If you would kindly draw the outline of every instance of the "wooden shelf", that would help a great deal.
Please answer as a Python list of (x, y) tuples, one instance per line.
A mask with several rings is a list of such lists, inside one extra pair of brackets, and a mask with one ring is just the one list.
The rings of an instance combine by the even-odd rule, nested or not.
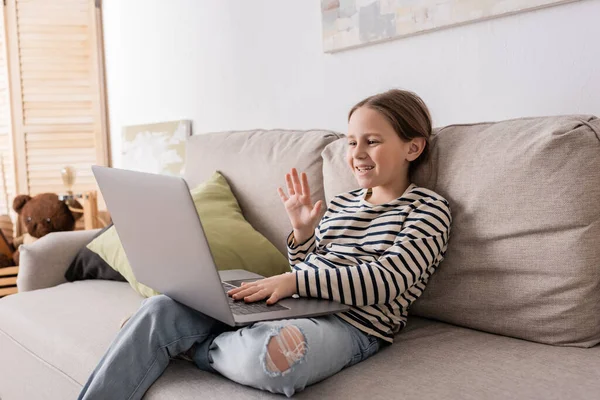
[(0, 268), (0, 277), (16, 275), (18, 274), (18, 271), (19, 267), (17, 266), (13, 266), (15, 267), (10, 267)]
[(7, 295), (16, 294), (18, 291), (17, 286), (13, 287), (0, 288), (0, 297), (7, 296)]
[(16, 284), (19, 267), (15, 266), (11, 267), (0, 268), (0, 297), (1, 297), (17, 293), (18, 291)]
[(16, 286), (16, 282), (17, 278), (15, 275), (14, 277), (2, 278), (0, 278), (0, 287), (7, 286)]

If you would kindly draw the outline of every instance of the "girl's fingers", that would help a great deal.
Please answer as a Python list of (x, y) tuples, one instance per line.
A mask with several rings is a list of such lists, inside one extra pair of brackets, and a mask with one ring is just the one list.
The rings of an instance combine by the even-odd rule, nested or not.
[(288, 198), (285, 194), (282, 188), (280, 186), (277, 190), (281, 199), (284, 203), (287, 202)]
[(270, 293), (265, 289), (263, 289), (251, 295), (247, 296), (244, 297), (244, 301), (247, 302), (253, 302), (262, 300), (269, 296)]
[(293, 182), (292, 183), (292, 178), (289, 173), (285, 175), (289, 195), (292, 196), (295, 194)]
[(299, 194), (297, 195), (301, 195), (303, 194), (299, 176), (297, 171), (294, 167), (292, 170), (292, 179), (294, 186), (295, 193)]
[(312, 210), (311, 215), (313, 218), (317, 217), (319, 214), (323, 203), (322, 200), (319, 200), (314, 206)]
[(302, 177), (302, 188), (303, 194), (307, 196), (310, 200), (310, 190), (308, 181), (307, 174), (303, 172), (301, 175)]
[(241, 286), (234, 289), (232, 289), (227, 293), (229, 294), (236, 299), (241, 298), (247, 295), (252, 294), (258, 290), (260, 290), (255, 284), (255, 282), (243, 282)]
[(248, 287), (241, 288), (240, 286), (240, 290), (236, 292), (231, 296), (236, 300), (239, 300), (245, 298), (245, 297), (253, 294), (259, 290), (258, 288)]
[(267, 304), (270, 305), (277, 303), (279, 301), (279, 297), (275, 291), (274, 294), (273, 292), (269, 298), (268, 297)]

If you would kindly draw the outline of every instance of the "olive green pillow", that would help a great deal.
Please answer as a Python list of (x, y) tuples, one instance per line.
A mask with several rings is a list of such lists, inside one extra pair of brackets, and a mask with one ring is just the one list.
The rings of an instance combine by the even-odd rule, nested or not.
[[(286, 257), (279, 252), (274, 245), (248, 223), (243, 216), (239, 205), (226, 180), (219, 172), (215, 172), (210, 179), (190, 191), (201, 221), (218, 270), (243, 269), (265, 276), (271, 276), (291, 271)], [(96, 253), (108, 264), (122, 275), (138, 293), (145, 297), (149, 297), (160, 293), (138, 282), (135, 278), (117, 234), (114, 225), (87, 245), (87, 248)]]

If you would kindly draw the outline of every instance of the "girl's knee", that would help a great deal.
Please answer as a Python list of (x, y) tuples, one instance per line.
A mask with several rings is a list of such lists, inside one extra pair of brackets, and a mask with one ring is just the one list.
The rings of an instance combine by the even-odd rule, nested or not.
[(261, 356), (261, 363), (266, 374), (272, 377), (282, 376), (292, 371), (294, 366), (303, 361), (308, 348), (304, 334), (296, 325), (286, 325), (269, 335), (267, 340), (266, 347)]
[(149, 312), (156, 313), (167, 309), (172, 308), (175, 303), (175, 301), (169, 297), (165, 295), (161, 294), (162, 295), (156, 295), (145, 299), (142, 303), (142, 308)]
[(239, 331), (224, 334), (216, 339), (210, 356), (212, 367), (220, 373), (237, 382), (276, 393), (280, 393), (290, 396), (296, 392), (304, 389), (308, 379), (305, 361), (309, 348), (305, 333), (301, 328), (293, 324), (279, 324), (272, 322), (256, 323)]

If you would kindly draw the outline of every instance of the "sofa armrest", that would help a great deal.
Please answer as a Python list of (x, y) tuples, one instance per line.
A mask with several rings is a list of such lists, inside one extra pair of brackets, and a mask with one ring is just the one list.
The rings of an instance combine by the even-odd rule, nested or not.
[(46, 288), (67, 282), (64, 275), (70, 264), (80, 249), (89, 242), (101, 229), (94, 230), (59, 232), (53, 232), (39, 239), (32, 244), (20, 246), (20, 262), (17, 280), (18, 291), (23, 292)]

